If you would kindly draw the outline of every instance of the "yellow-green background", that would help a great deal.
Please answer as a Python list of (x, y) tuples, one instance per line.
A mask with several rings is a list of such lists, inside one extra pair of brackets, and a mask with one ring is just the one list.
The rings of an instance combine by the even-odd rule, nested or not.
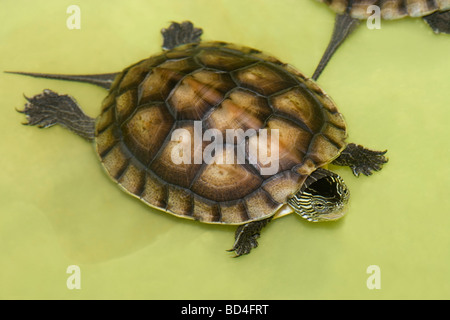
[[(249, 255), (233, 260), (226, 251), (233, 243), (234, 227), (212, 226), (179, 219), (151, 209), (124, 193), (107, 178), (98, 162), (92, 145), (58, 126), (44, 131), (20, 125), (25, 118), (14, 110), (24, 107), (23, 94), (31, 96), (46, 88), (73, 95), (90, 116), (96, 116), (106, 91), (89, 85), (0, 74), (0, 298), (37, 299), (93, 299), (116, 298), (160, 299), (381, 299), (450, 298), (450, 214), (449, 191), (450, 35), (436, 36), (421, 19), (405, 19), (383, 23), (380, 30), (369, 30), (363, 24), (343, 46), (318, 81), (337, 103), (349, 125), (349, 140), (377, 149), (388, 149), (389, 162), (382, 171), (370, 177), (354, 177), (347, 168), (333, 168), (347, 181), (352, 197), (348, 216), (334, 224), (311, 224), (293, 215), (274, 221), (263, 232), (259, 247)], [(261, 49), (311, 75), (330, 37), (334, 15), (327, 7), (312, 0), (222, 0), (40, 1), (0, 0), (0, 70), (13, 70), (58, 73), (96, 73), (120, 71), (123, 67), (159, 51), (161, 42), (160, 29), (173, 21), (191, 20), (204, 29), (203, 39), (228, 41)], [(81, 7), (81, 30), (68, 30), (66, 7), (75, 3)], [(81, 290), (69, 290), (66, 286), (68, 265), (79, 265), (81, 269)], [(369, 290), (366, 285), (369, 265), (379, 265), (381, 272), (381, 290)]]

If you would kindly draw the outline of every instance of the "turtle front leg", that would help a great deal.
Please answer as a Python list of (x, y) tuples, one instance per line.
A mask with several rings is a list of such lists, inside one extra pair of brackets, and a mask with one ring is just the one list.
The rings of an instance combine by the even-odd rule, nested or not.
[(450, 34), (450, 9), (449, 11), (441, 12), (436, 12), (430, 15), (423, 17), (423, 18), (433, 30), (436, 34), (441, 33), (443, 33)]
[(234, 251), (236, 255), (233, 257), (238, 257), (242, 255), (250, 253), (252, 249), (257, 247), (258, 245), (257, 239), (260, 237), (260, 233), (263, 227), (267, 225), (271, 221), (272, 217), (263, 220), (250, 222), (239, 226), (236, 231), (235, 236), (235, 242), (232, 249), (226, 251), (232, 252)]
[(382, 151), (375, 151), (368, 149), (364, 148), (363, 146), (350, 143), (341, 153), (339, 157), (335, 159), (332, 163), (336, 165), (343, 166), (348, 166), (352, 169), (354, 176), (359, 176), (360, 172), (367, 176), (371, 175), (373, 171), (377, 171), (381, 170), (383, 164), (385, 164), (389, 160), (384, 156), (388, 150)]
[(31, 98), (25, 97), (28, 101), (23, 110), (17, 110), (17, 111), (26, 115), (28, 122), (24, 125), (36, 125), (40, 128), (46, 128), (58, 124), (69, 129), (73, 132), (88, 140), (94, 140), (95, 124), (95, 119), (88, 116), (83, 112), (75, 100), (71, 96), (65, 95), (60, 95), (50, 90), (46, 89), (40, 94), (36, 95)]
[(189, 20), (184, 22), (180, 23), (173, 22), (167, 29), (165, 28), (161, 30), (163, 37), (163, 43), (162, 48), (166, 50), (170, 50), (176, 47), (184, 44), (195, 43), (199, 43), (203, 30), (199, 28), (194, 28), (193, 24)]

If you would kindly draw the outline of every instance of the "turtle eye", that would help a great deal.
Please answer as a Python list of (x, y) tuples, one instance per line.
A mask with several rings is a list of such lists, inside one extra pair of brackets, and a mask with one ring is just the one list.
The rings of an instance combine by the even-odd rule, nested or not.
[(312, 206), (316, 212), (322, 212), (326, 211), (327, 207), (326, 202), (324, 199), (322, 199), (319, 198), (312, 201)]

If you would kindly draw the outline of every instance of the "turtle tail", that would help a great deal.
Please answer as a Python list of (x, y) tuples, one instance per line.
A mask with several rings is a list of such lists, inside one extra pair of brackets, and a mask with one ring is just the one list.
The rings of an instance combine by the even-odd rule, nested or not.
[(99, 86), (108, 90), (109, 90), (115, 78), (119, 73), (91, 74), (93, 75), (77, 75), (55, 74), (34, 73), (24, 72), (5, 71), (5, 73), (15, 74), (35, 77), (40, 78), (53, 79), (60, 80), (81, 82), (88, 83)]

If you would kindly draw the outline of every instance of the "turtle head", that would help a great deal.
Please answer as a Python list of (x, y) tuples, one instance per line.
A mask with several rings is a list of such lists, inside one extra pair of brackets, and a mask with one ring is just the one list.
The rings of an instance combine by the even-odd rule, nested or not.
[(324, 169), (316, 169), (306, 180), (298, 192), (288, 199), (288, 203), (296, 213), (309, 221), (315, 222), (336, 220), (340, 218), (345, 214), (349, 196), (349, 191), (342, 178), (336, 174)]

